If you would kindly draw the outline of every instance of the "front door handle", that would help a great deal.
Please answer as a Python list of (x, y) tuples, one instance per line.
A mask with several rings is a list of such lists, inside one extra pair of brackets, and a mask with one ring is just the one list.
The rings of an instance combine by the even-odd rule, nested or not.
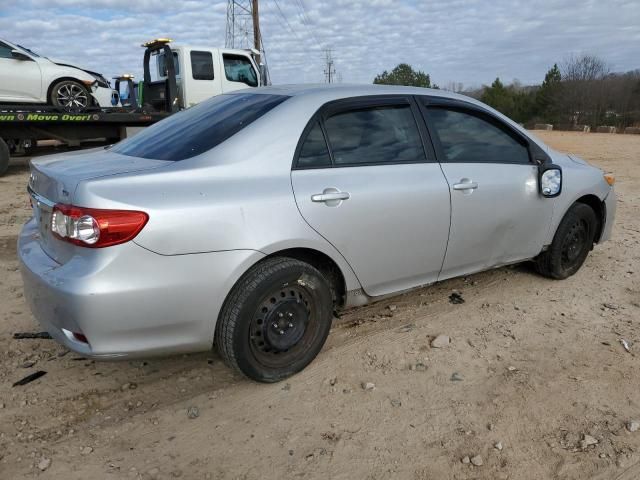
[(465, 179), (461, 179), (460, 183), (456, 183), (451, 187), (455, 190), (474, 190), (478, 188), (478, 183), (470, 181), (469, 179), (463, 178)]
[(329, 193), (315, 194), (311, 196), (312, 202), (330, 202), (346, 200), (350, 199), (350, 194), (347, 192), (331, 192)]

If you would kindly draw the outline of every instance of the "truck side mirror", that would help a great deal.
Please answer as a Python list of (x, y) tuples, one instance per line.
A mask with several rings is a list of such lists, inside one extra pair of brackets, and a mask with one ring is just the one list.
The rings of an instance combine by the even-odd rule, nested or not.
[(539, 166), (539, 187), (541, 195), (546, 198), (553, 198), (560, 195), (562, 188), (562, 171), (560, 167), (551, 163), (547, 163)]
[(260, 76), (260, 86), (267, 86), (267, 68), (265, 64), (261, 63), (259, 66)]
[(11, 55), (13, 59), (23, 61), (34, 61), (29, 56), (23, 53), (18, 50), (14, 49), (15, 50), (11, 50)]

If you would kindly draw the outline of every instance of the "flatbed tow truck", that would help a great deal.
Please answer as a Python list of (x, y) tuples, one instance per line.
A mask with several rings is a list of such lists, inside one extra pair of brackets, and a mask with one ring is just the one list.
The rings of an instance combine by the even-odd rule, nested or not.
[(142, 45), (145, 49), (143, 65), (144, 80), (135, 85), (132, 75), (124, 75), (114, 78), (116, 89), (123, 99), (122, 89), (127, 92), (127, 99), (121, 101), (120, 106), (109, 108), (90, 108), (80, 112), (65, 111), (49, 105), (0, 105), (0, 176), (6, 172), (12, 156), (33, 155), (39, 140), (53, 140), (70, 147), (80, 147), (82, 143), (99, 139), (106, 143), (114, 143), (131, 135), (138, 129), (148, 126), (176, 112), (216, 95), (241, 88), (256, 87), (265, 82), (266, 74), (257, 66), (254, 55), (259, 52), (204, 47), (170, 46), (171, 39), (157, 39)]
[(138, 109), (115, 108), (90, 110), (80, 113), (67, 112), (41, 106), (0, 105), (0, 176), (6, 172), (11, 156), (32, 154), (36, 148), (38, 140), (56, 140), (62, 144), (72, 147), (78, 147), (84, 142), (95, 139), (104, 139), (108, 143), (116, 142), (128, 136), (134, 128), (148, 126), (166, 117), (170, 113), (157, 111), (149, 112)]

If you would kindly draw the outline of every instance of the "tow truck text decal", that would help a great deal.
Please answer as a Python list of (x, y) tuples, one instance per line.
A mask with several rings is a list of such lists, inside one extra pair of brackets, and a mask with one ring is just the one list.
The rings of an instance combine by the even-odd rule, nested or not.
[(56, 114), (28, 113), (20, 113), (14, 114), (0, 113), (0, 122), (3, 121), (74, 121), (79, 122), (97, 120), (100, 116), (93, 114)]

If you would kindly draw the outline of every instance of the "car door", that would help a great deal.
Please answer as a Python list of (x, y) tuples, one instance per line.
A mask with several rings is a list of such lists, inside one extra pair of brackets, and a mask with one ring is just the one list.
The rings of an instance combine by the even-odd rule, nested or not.
[(427, 104), (426, 117), (443, 171), (449, 184), (451, 195), (451, 228), (446, 255), (439, 279), (449, 278), (531, 258), (541, 251), (550, 223), (554, 202), (542, 197), (538, 192), (537, 166), (532, 160), (528, 139), (488, 111), (462, 102), (431, 101), (422, 99)]
[(42, 86), (41, 69), (37, 62), (25, 53), (18, 58), (11, 54), (15, 47), (0, 41), (0, 101), (11, 102), (36, 102), (41, 101)]
[(448, 236), (450, 208), (448, 186), (427, 140), (424, 125), (415, 121), (421, 115), (414, 101), (407, 97), (365, 98), (335, 102), (325, 106), (310, 122), (300, 140), (291, 176), (296, 201), (300, 212), (309, 225), (334, 246), (350, 264), (367, 294), (376, 296), (436, 281), (444, 256)]

